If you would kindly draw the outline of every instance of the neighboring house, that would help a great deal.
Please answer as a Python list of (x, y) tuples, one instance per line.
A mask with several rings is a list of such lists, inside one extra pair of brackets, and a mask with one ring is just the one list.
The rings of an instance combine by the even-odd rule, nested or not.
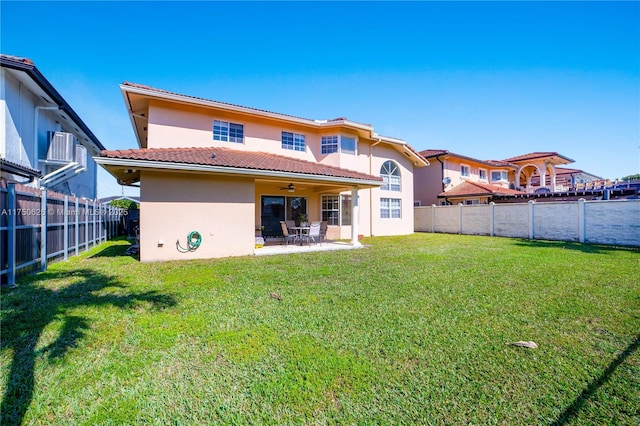
[[(331, 120), (313, 120), (179, 94), (137, 84), (123, 83), (121, 88), (139, 146), (136, 150), (104, 151), (95, 159), (123, 184), (130, 185), (139, 182), (141, 187), (140, 234), (140, 260), (145, 261), (191, 258), (210, 258), (252, 254), (255, 247), (255, 229), (262, 229), (267, 236), (281, 235), (280, 220), (296, 220), (304, 213), (310, 221), (327, 221), (329, 225), (327, 235), (329, 239), (348, 239), (357, 246), (359, 235), (399, 235), (413, 233), (413, 170), (429, 164), (403, 140), (378, 135), (370, 125), (353, 122), (343, 118)], [(180, 252), (177, 242), (185, 247), (187, 236), (196, 230), (203, 239), (196, 251)]]
[(59, 93), (29, 59), (1, 54), (0, 59), (1, 68), (0, 81), (0, 104), (3, 117), (0, 122), (5, 126), (0, 143), (0, 177), (2, 181), (28, 183), (38, 188), (45, 188), (58, 192), (92, 199), (96, 198), (96, 164), (92, 157), (99, 154), (104, 147)]
[[(556, 175), (556, 190), (569, 190), (576, 187), (577, 185), (599, 180), (603, 180), (603, 178), (583, 171), (583, 170), (561, 167), (555, 167)], [(540, 176), (536, 173), (534, 173), (531, 179), (531, 184), (534, 188), (540, 186)], [(545, 186), (550, 187), (551, 185), (551, 176), (547, 174)]]
[[(419, 152), (423, 157), (432, 163), (431, 167), (419, 169), (414, 173), (414, 205), (418, 206), (448, 204), (487, 204), (495, 197), (509, 197), (544, 191), (555, 192), (563, 188), (557, 182), (557, 165), (570, 163), (574, 161), (555, 152), (537, 152), (502, 160), (481, 160), (443, 150), (430, 149)], [(540, 187), (540, 175), (543, 175), (547, 185)]]

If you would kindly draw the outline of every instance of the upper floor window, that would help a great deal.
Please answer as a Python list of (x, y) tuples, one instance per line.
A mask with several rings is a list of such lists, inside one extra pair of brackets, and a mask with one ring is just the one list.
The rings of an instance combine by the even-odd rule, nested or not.
[(461, 176), (464, 177), (470, 177), (470, 167), (467, 165), (461, 165)]
[(341, 135), (332, 135), (328, 136), (321, 136), (321, 153), (326, 154), (338, 152), (344, 153), (355, 154), (357, 153), (357, 138)]
[(341, 151), (342, 153), (346, 153), (355, 154), (356, 152), (356, 138), (354, 137), (341, 136)]
[(396, 163), (390, 160), (383, 163), (380, 172), (380, 174), (383, 180), (383, 184), (381, 187), (382, 190), (397, 191), (401, 191), (400, 178), (400, 171)]
[(487, 170), (485, 169), (480, 168), (479, 171), (479, 179), (482, 181), (487, 181)]
[(300, 151), (304, 152), (306, 148), (305, 141), (305, 136), (301, 134), (294, 133), (282, 131), (282, 148), (285, 149)]
[(338, 140), (339, 138), (336, 134), (331, 136), (321, 136), (321, 153), (324, 154), (338, 152)]
[(508, 181), (508, 176), (506, 171), (492, 171), (491, 174), (491, 181), (495, 182), (498, 181)]
[(213, 129), (213, 140), (238, 143), (244, 143), (244, 129), (242, 124), (232, 123), (224, 121), (214, 120)]

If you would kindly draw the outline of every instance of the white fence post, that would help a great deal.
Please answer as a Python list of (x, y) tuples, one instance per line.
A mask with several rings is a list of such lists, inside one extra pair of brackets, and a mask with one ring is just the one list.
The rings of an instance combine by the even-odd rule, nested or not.
[(7, 202), (9, 214), (7, 218), (8, 231), (7, 235), (8, 239), (8, 251), (7, 255), (8, 265), (8, 285), (11, 287), (15, 286), (16, 258), (16, 215), (17, 211), (16, 192), (15, 183), (9, 183), (8, 186)]
[(40, 265), (41, 271), (45, 271), (47, 264), (47, 241), (48, 221), (47, 198), (47, 192), (44, 188), (41, 193), (41, 223), (40, 256), (41, 254)]
[(528, 200), (529, 208), (528, 222), (529, 230), (528, 235), (529, 239), (534, 239), (534, 206), (535, 202), (531, 199), (529, 202)]
[(495, 202), (491, 201), (493, 202), (490, 202), (491, 225), (490, 235), (493, 237), (494, 235), (495, 237)]
[(462, 234), (463, 229), (462, 228), (462, 211), (463, 205), (462, 203), (458, 203), (458, 225), (459, 231), (458, 229), (458, 234)]
[(79, 239), (79, 200), (76, 196), (75, 199), (75, 226), (74, 230), (75, 234), (75, 255), (79, 255), (79, 248), (80, 244)]
[(89, 202), (86, 198), (84, 203), (85, 205), (85, 250), (86, 252), (89, 248), (89, 233), (88, 229), (89, 221)]
[(96, 247), (96, 234), (97, 236), (96, 230), (97, 232), (96, 225), (96, 202), (97, 201), (93, 200), (92, 217), (92, 247)]
[(436, 225), (435, 226), (436, 218), (436, 205), (434, 204), (432, 204), (432, 233), (435, 233)]
[(69, 206), (68, 199), (68, 195), (65, 195), (64, 200), (64, 224), (63, 228), (64, 232), (63, 238), (64, 254), (64, 260), (68, 260), (68, 248), (69, 244), (68, 233), (69, 229), (68, 228), (69, 224), (68, 215), (69, 211), (68, 210)]
[(585, 241), (585, 229), (586, 231), (585, 222), (585, 209), (586, 207), (584, 198), (580, 198), (578, 201), (578, 236), (579, 242), (584, 243)]

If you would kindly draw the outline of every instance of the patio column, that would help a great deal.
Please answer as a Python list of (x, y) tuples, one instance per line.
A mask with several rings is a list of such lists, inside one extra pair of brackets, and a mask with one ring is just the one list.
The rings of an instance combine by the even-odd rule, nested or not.
[(352, 189), (351, 193), (352, 211), (352, 222), (351, 229), (352, 227), (351, 245), (358, 247), (362, 245), (359, 243), (358, 239), (359, 207), (358, 190), (357, 187)]
[(557, 188), (556, 183), (556, 171), (554, 166), (552, 164), (551, 169), (551, 175), (550, 180), (551, 192), (556, 192)]
[(540, 182), (539, 187), (546, 187), (546, 181), (547, 173), (546, 164), (542, 165), (542, 170), (539, 166), (538, 169), (540, 173)]

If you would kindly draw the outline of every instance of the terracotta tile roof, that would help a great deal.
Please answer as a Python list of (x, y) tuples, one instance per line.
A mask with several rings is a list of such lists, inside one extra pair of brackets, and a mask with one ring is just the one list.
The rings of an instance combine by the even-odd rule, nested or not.
[(434, 149), (428, 149), (426, 150), (420, 151), (419, 154), (428, 159), (434, 157), (448, 154), (449, 152), (448, 150)]
[(506, 161), (498, 160), (486, 160), (486, 163), (490, 164), (494, 166), (501, 167), (518, 167)]
[(418, 153), (426, 159), (438, 157), (447, 155), (451, 157), (486, 165), (487, 166), (493, 166), (494, 164), (487, 161), (478, 159), (463, 155), (452, 152), (447, 150), (437, 149), (427, 149), (429, 150), (424, 150)]
[(524, 154), (519, 156), (508, 158), (501, 161), (508, 162), (516, 162), (530, 160), (543, 158), (550, 157), (558, 157), (565, 160), (572, 162), (574, 161), (556, 152), (534, 152), (532, 153)]
[(464, 181), (450, 190), (439, 194), (438, 197), (448, 197), (446, 198), (455, 197), (470, 196), (489, 195), (514, 195), (527, 194), (524, 192), (502, 187), (501, 186), (469, 181)]
[(157, 162), (213, 166), (233, 169), (237, 168), (302, 174), (374, 181), (382, 181), (382, 178), (346, 169), (269, 153), (249, 151), (242, 151), (225, 148), (189, 148), (137, 149), (102, 151), (101, 157)]
[(33, 61), (28, 58), (20, 57), (4, 54), (0, 54), (1, 59), (10, 60), (16, 62), (20, 62), (29, 65), (35, 65)]

